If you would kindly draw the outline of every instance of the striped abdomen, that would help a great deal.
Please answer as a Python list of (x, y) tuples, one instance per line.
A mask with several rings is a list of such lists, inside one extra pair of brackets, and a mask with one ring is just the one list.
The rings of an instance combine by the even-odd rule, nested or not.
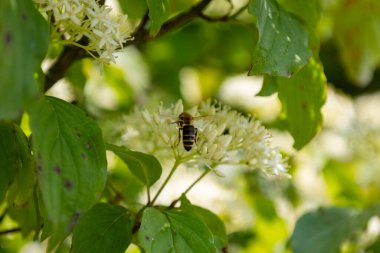
[(188, 151), (190, 151), (196, 141), (196, 137), (197, 129), (192, 125), (184, 125), (182, 128), (183, 145), (185, 150)]

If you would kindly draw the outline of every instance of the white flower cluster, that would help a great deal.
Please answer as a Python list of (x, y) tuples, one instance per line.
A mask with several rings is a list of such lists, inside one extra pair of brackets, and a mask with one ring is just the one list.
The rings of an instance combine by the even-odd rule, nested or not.
[[(104, 5), (99, 5), (98, 0), (33, 0), (39, 5), (42, 12), (46, 12), (54, 27), (51, 31), (53, 39), (66, 43), (78, 46), (84, 49), (92, 56), (103, 63), (114, 62), (114, 58), (113, 53), (122, 48), (124, 43), (129, 37), (126, 31), (122, 31), (121, 25), (126, 23), (126, 15), (120, 15), (113, 18), (110, 14), (111, 8)], [(77, 42), (85, 36), (88, 41), (88, 45), (82, 45)]]
[(244, 166), (265, 171), (266, 173), (275, 175), (282, 174), (286, 175), (286, 162), (277, 148), (272, 147), (271, 141), (271, 137), (267, 129), (257, 120), (250, 116), (244, 116), (240, 113), (218, 103), (209, 101), (202, 104), (187, 111), (194, 117), (193, 124), (198, 129), (197, 140), (192, 148), (188, 153), (182, 146), (182, 142), (179, 138), (179, 131), (177, 123), (179, 114), (183, 112), (183, 106), (182, 101), (178, 101), (176, 104), (166, 108), (162, 104), (153, 113), (147, 110), (137, 111), (126, 117), (126, 128), (122, 140), (122, 144), (134, 149), (153, 154), (159, 157), (179, 159), (186, 161), (198, 162), (214, 166), (224, 164), (231, 165)]

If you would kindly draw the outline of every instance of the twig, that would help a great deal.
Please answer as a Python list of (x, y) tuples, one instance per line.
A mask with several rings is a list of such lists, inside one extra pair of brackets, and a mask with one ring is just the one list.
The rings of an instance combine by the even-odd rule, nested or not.
[(214, 16), (210, 16), (204, 15), (202, 12), (199, 16), (203, 19), (209, 22), (227, 22), (235, 19), (248, 7), (248, 3), (240, 8), (235, 13), (231, 15), (231, 13), (232, 9), (230, 8), (228, 12), (225, 15), (213, 17)]
[[(69, 67), (75, 62), (89, 56), (87, 52), (80, 48), (72, 46), (65, 47), (60, 56), (57, 60), (50, 68), (45, 75), (45, 84), (44, 91), (46, 91), (52, 87), (57, 81), (64, 77), (65, 74)], [(200, 16), (201, 13), (212, 0), (203, 0), (197, 4), (187, 11), (180, 14), (176, 16), (164, 23), (159, 32), (155, 38), (160, 37), (176, 29), (185, 25), (194, 19)], [(140, 24), (132, 34), (134, 38), (133, 40), (129, 40), (123, 44), (123, 48), (130, 45), (136, 45), (154, 39), (150, 35), (148, 30), (145, 29), (145, 26), (149, 19), (148, 13), (143, 18)]]
[(21, 228), (11, 228), (13, 229), (9, 229), (1, 231), (0, 232), (0, 236), (3, 235), (11, 233), (20, 232), (21, 230)]

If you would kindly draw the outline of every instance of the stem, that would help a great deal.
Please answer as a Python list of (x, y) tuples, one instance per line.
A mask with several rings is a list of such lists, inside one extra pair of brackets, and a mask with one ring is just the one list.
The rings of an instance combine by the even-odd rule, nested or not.
[(180, 159), (178, 160), (176, 160), (169, 174), (159, 189), (151, 202), (148, 202), (147, 206), (152, 206), (155, 202), (161, 193), (163, 189), (164, 189), (168, 182), (172, 177), (174, 173), (178, 167), (182, 162), (182, 160)]
[(150, 188), (151, 187), (147, 186), (147, 200), (149, 204), (151, 201)]
[[(182, 195), (186, 195), (198, 182), (204, 178), (207, 174), (213, 170), (213, 168), (209, 168), (211, 169), (206, 170), (191, 184), (182, 194)], [(173, 201), (169, 207), (170, 208), (174, 208), (175, 204), (179, 201), (180, 201), (180, 197), (178, 198), (177, 199)]]

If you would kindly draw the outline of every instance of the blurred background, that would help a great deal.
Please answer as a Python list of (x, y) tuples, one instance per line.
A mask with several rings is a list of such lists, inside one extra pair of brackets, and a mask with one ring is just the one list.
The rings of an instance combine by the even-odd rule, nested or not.
[[(48, 93), (72, 102), (85, 109), (100, 122), (106, 139), (112, 141), (114, 130), (122, 128), (122, 118), (137, 106), (153, 107), (161, 102), (167, 105), (175, 103), (180, 97), (189, 108), (208, 98), (215, 98), (246, 114), (253, 114), (271, 130), (275, 143), (288, 158), (290, 179), (277, 179), (268, 177), (257, 171), (231, 171), (222, 167), (220, 175), (210, 175), (196, 187), (188, 196), (193, 203), (213, 210), (225, 222), (230, 241), (229, 252), (291, 252), (289, 241), (296, 221), (302, 214), (323, 206), (333, 206), (362, 208), (378, 203), (380, 194), (380, 38), (380, 3), (376, 0), (320, 0), (321, 15), (318, 30), (321, 45), (319, 55), (323, 64), (328, 83), (326, 103), (323, 108), (323, 128), (308, 145), (298, 152), (292, 148), (293, 138), (282, 128), (281, 105), (276, 94), (266, 97), (256, 96), (262, 86), (263, 76), (247, 76), (251, 61), (251, 53), (258, 36), (254, 18), (244, 11), (232, 22), (214, 22), (198, 19), (181, 29), (144, 44), (127, 47), (117, 54), (116, 64), (106, 65), (101, 71), (91, 58), (74, 63), (66, 77), (58, 82)], [(139, 199), (141, 186), (136, 183), (121, 162), (110, 156), (110, 179), (132, 204)], [(380, 219), (371, 219), (364, 237), (360, 237), (354, 244), (348, 243), (342, 248), (342, 252), (379, 252)], [(128, 13), (130, 27), (134, 27), (146, 12), (145, 1), (105, 1), (117, 12)], [(232, 7), (237, 10), (248, 3), (243, 0), (231, 0), (232, 4), (225, 0), (214, 0), (207, 10), (209, 16), (220, 16)], [(44, 246), (36, 243), (23, 244), (21, 239), (8, 241), (17, 253), (41, 252)], [(180, 0), (169, 1), (172, 15), (191, 7), (197, 1)], [(200, 171), (186, 170), (174, 177), (171, 188), (182, 185)], [(179, 195), (168, 190), (161, 199), (162, 203), (168, 202)], [(60, 49), (51, 48), (49, 56), (54, 57)], [(126, 252), (140, 252), (131, 246)], [(47, 59), (44, 63), (47, 67), (51, 62)]]

